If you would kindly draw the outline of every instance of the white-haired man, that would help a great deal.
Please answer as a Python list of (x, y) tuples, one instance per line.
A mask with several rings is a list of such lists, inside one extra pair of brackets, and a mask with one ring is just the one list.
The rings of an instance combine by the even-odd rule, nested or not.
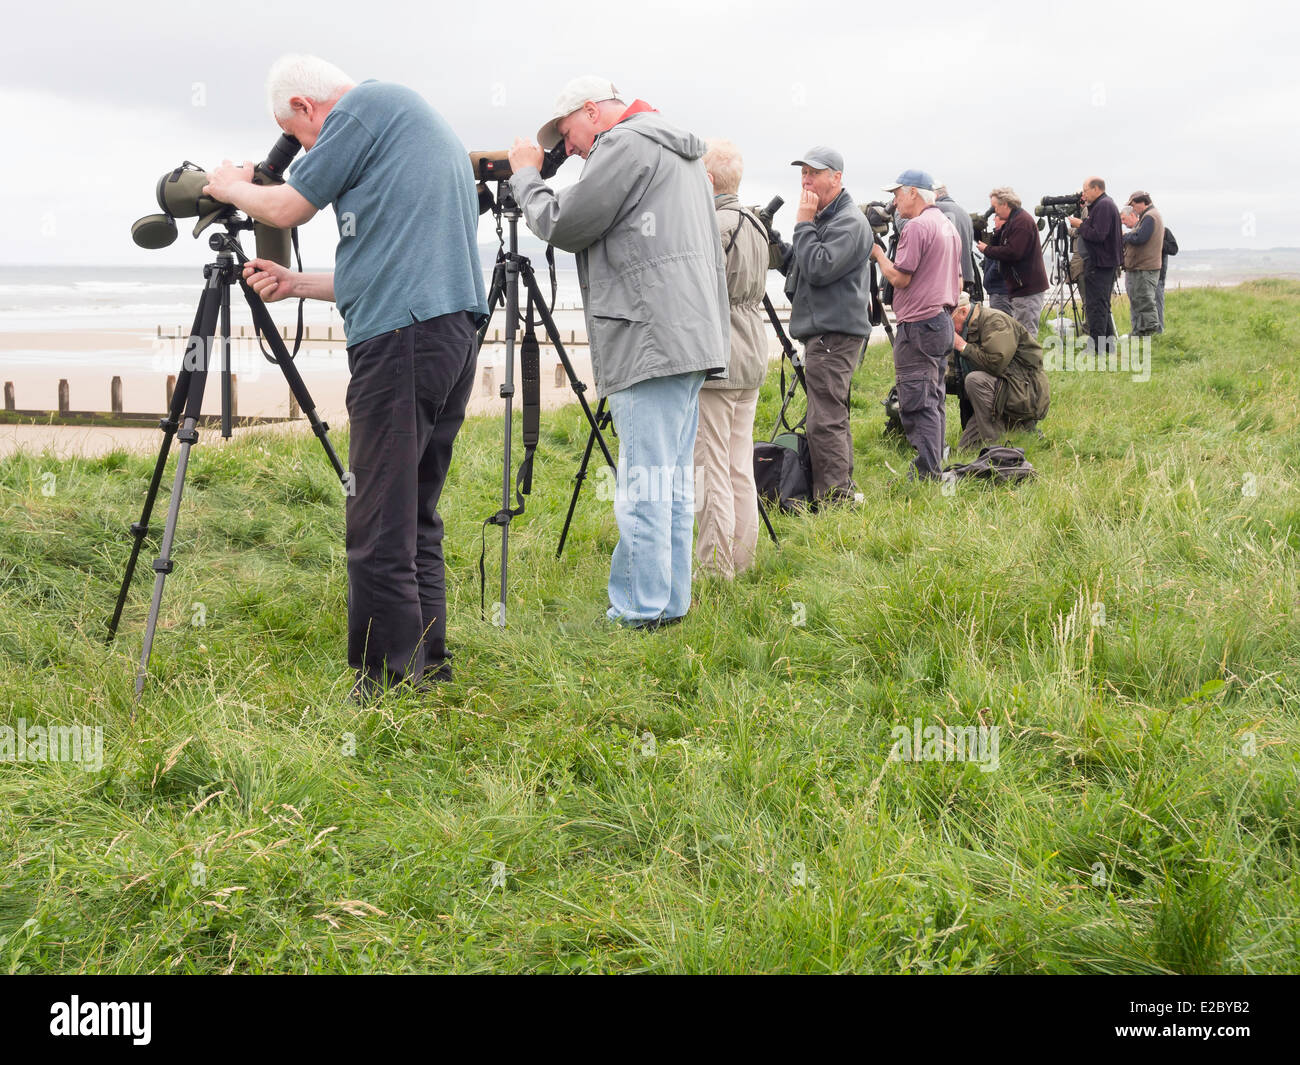
[(877, 244), (870, 252), (895, 290), (893, 305), (898, 324), (893, 352), (902, 426), (908, 440), (918, 451), (908, 478), (936, 479), (941, 473), (945, 434), (945, 370), (954, 335), (951, 311), (957, 305), (961, 282), (960, 268), (961, 242), (958, 232), (935, 204), (934, 179), (922, 170), (906, 170), (885, 190), (893, 193), (897, 214), (906, 220), (893, 262)]
[(472, 386), (477, 354), (476, 328), (488, 311), (477, 242), (477, 196), (467, 152), (450, 127), (418, 94), (402, 86), (369, 80), (358, 85), (338, 68), (316, 57), (287, 56), (271, 67), (267, 91), (276, 122), (307, 149), (282, 186), (251, 185), (252, 169), (225, 165), (212, 173), (208, 193), (263, 221), (282, 226), (300, 225), (329, 203), (335, 207), (339, 236), (333, 274), (297, 274), (266, 260), (253, 260), (243, 273), (266, 301), (295, 296), (335, 300), (343, 317), (348, 338), (351, 489), (346, 508), (349, 663), (358, 671), (354, 697), (365, 699), (399, 680), (425, 683), (449, 679), (442, 520), (436, 508)]
[(768, 344), (762, 310), (768, 267), (768, 236), (760, 219), (739, 201), (738, 192), (744, 164), (739, 148), (728, 140), (709, 140), (704, 162), (713, 190), (719, 230), (725, 258), (730, 308), (730, 363), (726, 380), (705, 381), (699, 397), (699, 427), (694, 451), (697, 470), (698, 533), (696, 557), (701, 569), (729, 580), (752, 565), (757, 543), (759, 522), (753, 458), (753, 427), (760, 388), (768, 370)]
[(511, 186), (529, 228), (542, 239), (575, 254), (597, 389), (608, 401), (619, 443), (615, 513), (620, 535), (610, 566), (608, 619), (634, 628), (655, 627), (682, 619), (690, 605), (694, 511), (693, 474), (699, 391), (706, 376), (726, 372), (729, 348), (729, 306), (723, 257), (703, 156), (705, 141), (668, 123), (643, 100), (627, 105), (609, 79), (583, 75), (566, 85), (538, 139), (547, 151), (559, 142), (588, 162), (578, 183), (554, 191), (539, 175), (544, 149), (518, 137), (510, 150)]

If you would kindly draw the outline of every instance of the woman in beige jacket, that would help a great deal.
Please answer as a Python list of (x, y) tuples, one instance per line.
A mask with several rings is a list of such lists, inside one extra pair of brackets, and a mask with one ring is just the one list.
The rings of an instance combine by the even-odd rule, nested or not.
[(752, 565), (758, 536), (757, 496), (753, 473), (753, 426), (760, 387), (768, 369), (768, 341), (761, 313), (769, 262), (766, 232), (754, 213), (741, 205), (737, 195), (744, 164), (738, 148), (728, 140), (710, 140), (703, 160), (714, 190), (720, 236), (725, 255), (730, 312), (731, 357), (727, 379), (706, 381), (700, 392), (698, 431), (695, 444), (697, 527), (696, 556), (700, 570), (729, 579)]

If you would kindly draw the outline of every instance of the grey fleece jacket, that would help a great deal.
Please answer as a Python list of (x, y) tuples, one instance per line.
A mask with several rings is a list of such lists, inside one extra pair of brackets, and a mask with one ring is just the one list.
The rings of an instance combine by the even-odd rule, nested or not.
[(869, 268), (872, 234), (869, 224), (846, 189), (839, 196), (816, 215), (812, 222), (800, 222), (794, 227), (790, 249), (781, 268), (786, 277), (785, 293), (791, 301), (790, 335), (801, 340), (826, 332), (868, 337), (871, 331), (869, 312)]
[(530, 231), (560, 249), (575, 253), (597, 391), (602, 397), (648, 379), (701, 371), (722, 377), (729, 363), (730, 320), (725, 268), (710, 187), (702, 160), (706, 145), (701, 139), (668, 123), (656, 112), (636, 112), (596, 138), (579, 182), (558, 192), (546, 185), (535, 168), (522, 168), (510, 181)]

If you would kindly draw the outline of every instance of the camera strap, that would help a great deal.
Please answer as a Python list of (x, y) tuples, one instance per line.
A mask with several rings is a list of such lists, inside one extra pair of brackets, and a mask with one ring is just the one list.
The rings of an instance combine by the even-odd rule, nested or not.
[[(303, 297), (299, 299), (296, 334), (293, 348), (289, 355), (291, 359), (295, 359), (299, 350), (304, 330), (304, 310), (306, 299)], [(303, 272), (299, 240), (299, 228), (295, 225), (291, 230), (291, 241), (299, 273)]]
[(481, 615), (486, 613), (486, 529), (488, 525), (506, 526), (511, 519), (525, 512), (525, 497), (531, 493), (534, 458), (540, 437), (540, 347), (536, 333), (532, 287), (530, 286), (523, 322), (524, 334), (519, 348), (522, 388), (522, 434), (525, 454), (517, 472), (515, 486), (517, 506), (507, 510), (501, 510), (484, 520), (481, 529), (481, 549), (479, 563)]
[[(292, 350), (288, 354), (290, 360), (295, 359), (301, 345), (304, 331), (304, 307), (306, 302), (305, 297), (298, 300), (296, 333)], [(299, 273), (303, 272), (298, 232), (298, 227), (294, 226), (291, 231), (291, 242)], [(259, 348), (264, 358), (272, 364), (278, 364), (277, 358), (267, 350), (259, 332), (257, 336)]]
[[(879, 285), (879, 274), (877, 265), (874, 258), (869, 256), (869, 291), (870, 295), (869, 318), (870, 323), (877, 326), (885, 323), (884, 312)], [(884, 251), (884, 244), (877, 238), (873, 238), (873, 245), (878, 244)]]
[[(768, 242), (768, 233), (762, 223), (749, 212), (741, 208), (729, 207), (722, 209), (734, 211), (743, 219), (747, 220), (758, 230), (760, 237), (764, 243)], [(741, 228), (739, 223), (733, 231), (730, 239), (724, 250), (724, 256), (729, 255), (736, 242)]]
[[(548, 265), (551, 288), (551, 298), (548, 313), (553, 316), (556, 302), (558, 289), (554, 249), (554, 245), (548, 244), (545, 253), (545, 257)], [(532, 315), (530, 303), (529, 319), (531, 324)]]

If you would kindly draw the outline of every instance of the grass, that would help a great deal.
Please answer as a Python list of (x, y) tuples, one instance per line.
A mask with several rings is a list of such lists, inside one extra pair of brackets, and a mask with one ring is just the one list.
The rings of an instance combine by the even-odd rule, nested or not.
[[(225, 447), (208, 430), (195, 450), (146, 693), (133, 721), (133, 682), (156, 547), (147, 547), (118, 643), (102, 644), (153, 458), (120, 454), (65, 461), (23, 454), (0, 460), (0, 724), (103, 726), (103, 769), (54, 762), (0, 761), (0, 970), (11, 972), (678, 971), (1189, 973), (1282, 972), (1300, 969), (1297, 782), (1300, 696), (1298, 284), (1262, 281), (1234, 289), (1172, 292), (1147, 383), (1116, 373), (1056, 373), (1044, 440), (1020, 437), (1041, 477), (1014, 488), (891, 488), (909, 457), (879, 434), (892, 368), (873, 348), (854, 382), (854, 438), (865, 509), (776, 519), (782, 549), (763, 543), (756, 567), (731, 585), (700, 580), (688, 622), (650, 635), (599, 628), (615, 528), (609, 504), (584, 496), (563, 561), (553, 556), (585, 430), (575, 408), (546, 416), (529, 510), (511, 526), (511, 625), (503, 632), (478, 618), (478, 527), (499, 499), (500, 421), (473, 419), (462, 432), (444, 501), (457, 680), (434, 694), (390, 696), (369, 711), (347, 702), (341, 492), (313, 437), (252, 433)], [(997, 724), (1000, 765), (891, 760), (891, 727)], [(774, 377), (764, 388), (758, 431), (769, 429), (778, 403)]]

